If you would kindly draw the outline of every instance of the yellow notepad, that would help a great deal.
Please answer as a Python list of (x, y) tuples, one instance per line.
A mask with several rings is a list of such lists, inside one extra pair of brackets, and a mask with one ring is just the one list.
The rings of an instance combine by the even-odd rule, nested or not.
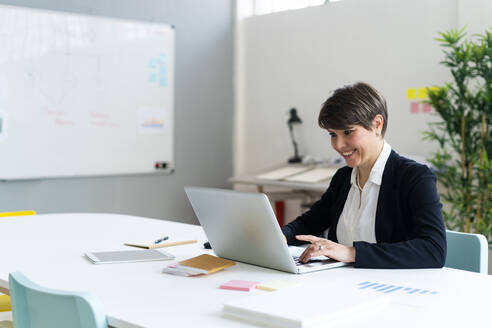
[(198, 241), (194, 240), (182, 240), (184, 241), (164, 242), (156, 244), (152, 243), (148, 244), (149, 243), (133, 242), (124, 243), (124, 245), (129, 246), (148, 249), (160, 248), (174, 246), (188, 244), (195, 243)]
[(255, 287), (258, 289), (269, 291), (275, 291), (281, 289), (290, 287), (299, 286), (301, 282), (289, 280), (274, 280), (276, 281), (272, 281), (265, 283), (260, 284)]
[(236, 264), (236, 262), (229, 260), (210, 255), (206, 254), (202, 254), (202, 255), (185, 260), (179, 262), (180, 265), (185, 266), (191, 267), (196, 269), (203, 270), (208, 274), (219, 271)]

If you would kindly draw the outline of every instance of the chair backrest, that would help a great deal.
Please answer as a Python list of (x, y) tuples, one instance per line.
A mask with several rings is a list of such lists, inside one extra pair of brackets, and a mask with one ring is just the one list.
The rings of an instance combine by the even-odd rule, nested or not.
[(488, 268), (488, 243), (486, 237), (480, 234), (475, 234), (452, 231), (446, 230), (447, 248), (447, 255), (445, 265), (447, 267), (487, 274)]
[[(37, 212), (30, 210), (26, 211), (6, 212), (0, 212), (0, 218), (5, 217), (13, 217), (18, 216), (35, 215), (36, 213)], [(1, 295), (0, 293), (0, 312), (4, 312), (11, 311), (11, 306), (10, 297), (7, 295)]]
[(61, 291), (42, 287), (32, 282), (20, 272), (15, 272), (9, 274), (9, 281), (12, 309), (15, 328), (46, 328), (61, 327), (84, 328), (107, 328), (107, 322), (106, 317), (100, 309), (98, 302), (90, 295), (85, 293)]

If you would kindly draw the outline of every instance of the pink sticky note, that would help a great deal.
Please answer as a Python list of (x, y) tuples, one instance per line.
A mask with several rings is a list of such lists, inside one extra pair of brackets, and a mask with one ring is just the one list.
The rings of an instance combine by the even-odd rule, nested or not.
[(219, 286), (222, 289), (238, 290), (243, 291), (252, 291), (250, 290), (254, 288), (260, 283), (258, 282), (247, 281), (237, 280), (231, 280)]
[(430, 104), (426, 103), (424, 103), (422, 107), (422, 111), (427, 113), (432, 111), (432, 106)]
[(417, 102), (411, 102), (410, 107), (410, 112), (413, 113), (418, 113), (419, 111), (419, 103)]

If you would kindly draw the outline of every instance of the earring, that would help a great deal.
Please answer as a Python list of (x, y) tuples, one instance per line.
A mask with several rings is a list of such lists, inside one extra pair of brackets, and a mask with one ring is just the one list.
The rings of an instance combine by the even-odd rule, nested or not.
[(379, 132), (376, 132), (376, 136), (379, 137), (381, 136), (381, 132), (377, 131)]

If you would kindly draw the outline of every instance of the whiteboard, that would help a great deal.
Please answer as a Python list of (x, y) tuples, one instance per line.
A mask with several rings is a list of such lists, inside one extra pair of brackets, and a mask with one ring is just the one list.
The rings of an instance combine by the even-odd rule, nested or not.
[(0, 6), (0, 180), (17, 179), (151, 173), (155, 172), (168, 173), (174, 169), (173, 133), (174, 37), (174, 29), (168, 25), (7, 6)]

